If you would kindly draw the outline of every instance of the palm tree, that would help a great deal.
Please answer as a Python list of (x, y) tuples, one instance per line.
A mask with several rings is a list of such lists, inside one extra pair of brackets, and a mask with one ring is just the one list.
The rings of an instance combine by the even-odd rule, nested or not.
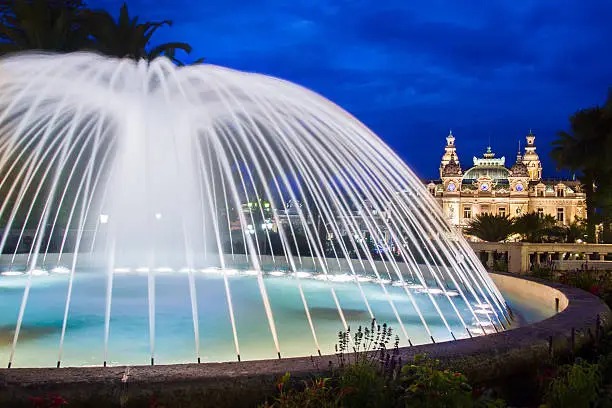
[(0, 55), (29, 50), (41, 50), (57, 52), (70, 52), (90, 47), (90, 41), (88, 33), (82, 19), (84, 11), (84, 4), (82, 0), (9, 0), (1, 3), (0, 14)]
[(565, 169), (579, 174), (586, 195), (587, 213), (587, 219), (590, 235), (594, 235), (594, 226), (600, 222), (604, 222), (604, 235), (609, 231), (612, 218), (612, 161), (607, 153), (612, 151), (612, 89), (603, 108), (598, 106), (580, 110), (570, 117), (570, 132), (559, 132), (558, 137), (552, 144), (551, 156), (556, 161), (558, 169)]
[(573, 243), (580, 239), (580, 240), (584, 240), (588, 232), (586, 224), (582, 219), (577, 218), (567, 226), (566, 237), (566, 242)]
[(172, 50), (168, 50), (164, 53), (164, 57), (165, 56), (175, 63), (176, 65), (181, 66), (192, 65), (196, 65), (204, 63), (205, 59), (205, 58), (201, 57), (195, 60), (189, 64), (187, 64), (177, 58), (176, 57), (176, 53), (174, 49), (170, 49)]
[(533, 212), (529, 213), (526, 213), (514, 219), (514, 231), (523, 237), (523, 241), (530, 242), (542, 242), (543, 237), (556, 234), (559, 232), (552, 230), (556, 227), (557, 221), (552, 215), (543, 215)]
[(513, 221), (508, 216), (496, 215), (485, 213), (484, 214), (480, 214), (473, 219), (465, 230), (466, 234), (474, 236), (484, 241), (493, 242), (501, 242), (506, 240), (514, 233), (513, 226)]
[(109, 12), (101, 10), (89, 12), (87, 21), (96, 42), (97, 50), (107, 55), (123, 58), (143, 59), (150, 60), (160, 56), (165, 55), (177, 62), (175, 55), (177, 50), (181, 50), (189, 54), (192, 49), (190, 45), (182, 42), (176, 42), (166, 43), (151, 47), (150, 42), (153, 35), (159, 28), (172, 25), (171, 21), (167, 20), (156, 22), (149, 22), (139, 23), (138, 18), (129, 16), (127, 4), (125, 2), (121, 8), (119, 17), (116, 21)]

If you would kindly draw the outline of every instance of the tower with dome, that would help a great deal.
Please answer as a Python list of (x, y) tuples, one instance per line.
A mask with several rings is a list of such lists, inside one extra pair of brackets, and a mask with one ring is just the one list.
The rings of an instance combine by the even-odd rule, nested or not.
[(455, 136), (451, 131), (446, 138), (446, 144), (439, 168), (440, 179), (427, 182), (427, 189), (441, 205), (445, 214), (454, 225), (465, 228), (477, 214), (487, 213), (513, 217), (519, 216), (524, 213), (535, 212), (544, 215), (552, 215), (560, 225), (567, 225), (575, 220), (586, 216), (585, 195), (578, 180), (543, 179), (541, 162), (536, 151), (535, 136), (531, 130), (526, 137), (524, 151), (519, 150), (513, 164), (507, 168), (505, 156), (498, 157), (489, 145), (481, 157), (473, 157), (472, 166), (463, 171), (458, 155)]

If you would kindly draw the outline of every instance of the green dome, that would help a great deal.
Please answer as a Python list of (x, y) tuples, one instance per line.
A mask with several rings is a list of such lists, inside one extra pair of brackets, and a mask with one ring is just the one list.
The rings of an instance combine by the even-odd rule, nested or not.
[(487, 176), (496, 181), (507, 180), (510, 173), (510, 170), (503, 166), (495, 165), (479, 165), (471, 168), (466, 171), (463, 176), (463, 180), (476, 180), (482, 177)]

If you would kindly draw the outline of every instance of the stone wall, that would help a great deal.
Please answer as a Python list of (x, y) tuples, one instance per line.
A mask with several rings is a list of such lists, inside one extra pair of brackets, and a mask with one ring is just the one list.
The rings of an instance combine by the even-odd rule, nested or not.
[[(512, 242), (508, 243), (486, 242), (468, 242), (473, 249), (491, 268), (493, 264), (493, 254), (505, 256), (508, 263), (508, 272), (519, 274), (527, 273), (532, 265), (554, 263), (558, 270), (567, 270), (581, 268), (584, 263), (588, 263), (590, 268), (612, 271), (612, 261), (606, 261), (605, 257), (612, 253), (612, 244), (546, 243), (534, 243)], [(579, 255), (589, 260), (576, 261), (575, 259)]]

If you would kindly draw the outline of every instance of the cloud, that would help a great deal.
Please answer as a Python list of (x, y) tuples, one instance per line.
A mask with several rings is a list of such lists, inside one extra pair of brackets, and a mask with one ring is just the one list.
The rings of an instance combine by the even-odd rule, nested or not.
[[(607, 0), (568, 0), (561, 6), (557, 0), (496, 1), (482, 0), (466, 3), (447, 0), (410, 1), (336, 0), (310, 0), (287, 2), (281, 0), (196, 2), (189, 0), (129, 0), (130, 10), (146, 19), (173, 19), (176, 25), (157, 33), (155, 41), (183, 40), (194, 46), (194, 57), (204, 56), (212, 63), (278, 76), (311, 88), (344, 107), (370, 126), (421, 174), (435, 175), (446, 133), (451, 126), (460, 135), (464, 158), (477, 154), (492, 135), (506, 156), (513, 157), (517, 140), (532, 126), (537, 132), (542, 157), (547, 157), (547, 147), (557, 131), (567, 126), (567, 117), (579, 107), (601, 103), (612, 81), (612, 55), (608, 52), (612, 29), (609, 18), (612, 13), (612, 3)], [(123, 0), (90, 0), (90, 5), (118, 10)]]

